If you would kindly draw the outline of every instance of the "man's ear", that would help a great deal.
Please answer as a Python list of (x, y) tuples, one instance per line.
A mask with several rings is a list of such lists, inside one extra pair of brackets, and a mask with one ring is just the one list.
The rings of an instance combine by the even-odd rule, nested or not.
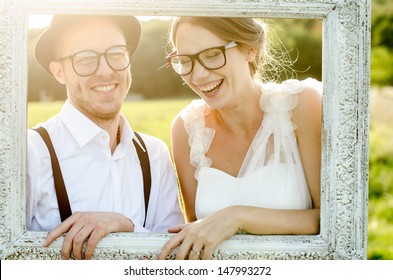
[(60, 62), (53, 61), (49, 63), (49, 68), (53, 76), (55, 77), (58, 82), (64, 85), (65, 84), (65, 80), (63, 68)]

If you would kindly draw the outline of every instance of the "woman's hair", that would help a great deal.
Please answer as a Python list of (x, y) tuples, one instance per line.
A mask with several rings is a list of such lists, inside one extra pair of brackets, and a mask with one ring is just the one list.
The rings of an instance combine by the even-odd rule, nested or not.
[[(229, 42), (234, 40), (241, 48), (252, 48), (256, 50), (256, 59), (249, 63), (250, 72), (252, 76), (256, 75), (259, 80), (265, 82), (279, 79), (281, 75), (282, 70), (287, 70), (293, 65), (285, 49), (285, 54), (281, 51), (274, 50), (269, 47), (268, 32), (267, 24), (261, 20), (253, 18), (243, 17), (175, 17), (172, 22), (169, 34), (171, 47), (176, 49), (175, 41), (176, 43), (177, 27), (182, 23), (187, 23), (203, 27), (222, 39)], [(280, 62), (277, 58), (274, 57), (280, 58)]]

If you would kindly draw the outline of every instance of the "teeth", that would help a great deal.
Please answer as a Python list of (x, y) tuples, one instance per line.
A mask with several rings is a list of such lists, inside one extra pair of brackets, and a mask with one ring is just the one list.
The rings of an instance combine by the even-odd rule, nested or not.
[(209, 84), (210, 85), (204, 86), (198, 86), (200, 90), (204, 92), (208, 92), (213, 90), (219, 86), (222, 82), (223, 81), (217, 81), (217, 82)]
[(114, 89), (115, 87), (115, 86), (113, 83), (112, 85), (100, 86), (95, 87), (94, 89), (95, 91), (104, 92), (108, 92)]

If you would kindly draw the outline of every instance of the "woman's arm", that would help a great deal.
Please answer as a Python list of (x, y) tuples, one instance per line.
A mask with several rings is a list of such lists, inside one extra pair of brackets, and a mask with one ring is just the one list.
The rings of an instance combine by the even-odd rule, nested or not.
[[(165, 259), (174, 248), (179, 247), (176, 253), (176, 259), (184, 259), (188, 257), (190, 259), (211, 259), (215, 248), (223, 241), (230, 238), (239, 231), (254, 234), (317, 234), (319, 231), (319, 209), (297, 210), (282, 210), (243, 206), (230, 206), (218, 211), (211, 215), (195, 222), (179, 228), (180, 232), (170, 239), (164, 246), (158, 257), (160, 259)], [(200, 255), (196, 253), (204, 252)]]
[(320, 208), (320, 186), (321, 152), (322, 113), (322, 97), (321, 93), (312, 88), (308, 88), (298, 95), (299, 99), (298, 105), (293, 112), (293, 120), (297, 127), (295, 131), (302, 161), (309, 189), (313, 203), (313, 208)]
[(171, 132), (172, 150), (177, 176), (178, 177), (186, 214), (187, 221), (191, 222), (196, 220), (195, 207), (195, 198), (196, 194), (197, 182), (194, 176), (196, 169), (190, 163), (190, 147), (188, 141), (189, 136), (186, 130), (185, 131), (184, 123), (179, 114), (172, 123), (171, 128)]

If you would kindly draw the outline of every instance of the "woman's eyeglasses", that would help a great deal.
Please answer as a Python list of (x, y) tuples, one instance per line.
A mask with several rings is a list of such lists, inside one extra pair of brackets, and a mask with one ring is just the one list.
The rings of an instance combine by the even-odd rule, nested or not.
[(182, 55), (174, 54), (168, 55), (166, 58), (168, 62), (176, 73), (182, 76), (188, 75), (193, 71), (196, 59), (205, 69), (211, 70), (215, 70), (223, 67), (226, 63), (226, 58), (225, 51), (238, 45), (233, 41), (223, 46), (216, 47), (205, 49), (200, 52), (193, 55), (189, 55), (181, 54)]
[(100, 57), (104, 56), (109, 67), (115, 71), (121, 71), (125, 69), (130, 65), (131, 55), (131, 47), (126, 46), (122, 45), (116, 45), (108, 49), (103, 53), (98, 53), (94, 51), (90, 50), (86, 50), (78, 52), (69, 56), (64, 57), (55, 61), (60, 61), (66, 59), (71, 59), (73, 68), (76, 74), (80, 76), (85, 77), (92, 75), (98, 70), (100, 62)]

